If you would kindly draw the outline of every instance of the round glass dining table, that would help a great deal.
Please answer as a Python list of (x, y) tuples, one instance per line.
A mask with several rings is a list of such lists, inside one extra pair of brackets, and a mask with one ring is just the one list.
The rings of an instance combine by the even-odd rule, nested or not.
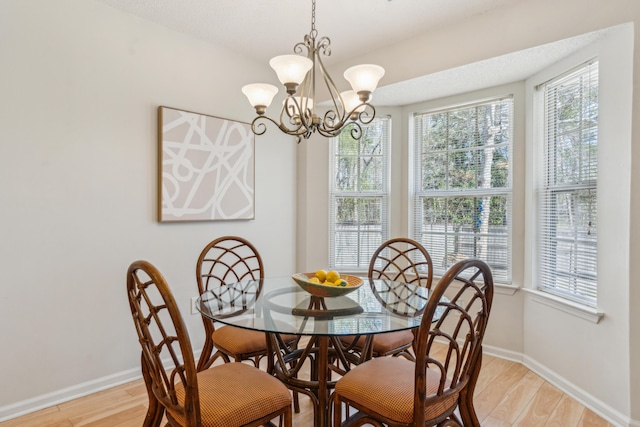
[[(269, 350), (269, 370), (291, 389), (309, 395), (314, 405), (314, 427), (330, 426), (329, 408), (331, 400), (330, 395), (335, 383), (331, 378), (332, 372), (343, 374), (352, 366), (371, 357), (373, 336), (377, 334), (417, 328), (430, 294), (429, 289), (406, 283), (386, 280), (364, 278), (361, 286), (346, 295), (337, 297), (314, 297), (295, 283), (291, 277), (276, 277), (232, 283), (208, 290), (199, 297), (196, 306), (202, 315), (215, 321), (225, 324), (266, 333)], [(284, 335), (308, 336), (309, 340), (286, 342), (280, 337)], [(312, 363), (307, 375), (303, 375), (302, 367), (306, 360)], [(356, 338), (365, 337), (363, 346), (355, 348)], [(351, 335), (354, 339), (343, 339)], [(299, 345), (304, 341), (306, 346)]]

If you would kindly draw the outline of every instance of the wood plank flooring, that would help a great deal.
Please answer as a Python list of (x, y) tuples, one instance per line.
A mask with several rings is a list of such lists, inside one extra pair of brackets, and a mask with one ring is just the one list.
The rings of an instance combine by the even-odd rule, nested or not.
[[(556, 427), (608, 427), (613, 426), (520, 364), (489, 356), (485, 356), (483, 365), (475, 393), (475, 402), (477, 413), (483, 427), (535, 426)], [(1, 423), (0, 427), (137, 427), (142, 425), (147, 407), (147, 395), (142, 379)], [(300, 395), (301, 412), (293, 417), (294, 427), (312, 427), (313, 408), (309, 400), (305, 395)]]

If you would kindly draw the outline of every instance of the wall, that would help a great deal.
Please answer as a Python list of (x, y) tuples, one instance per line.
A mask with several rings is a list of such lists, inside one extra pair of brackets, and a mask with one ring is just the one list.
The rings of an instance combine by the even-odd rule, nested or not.
[(598, 202), (597, 210), (598, 246), (598, 310), (605, 314), (598, 324), (578, 316), (583, 312), (568, 312), (562, 307), (549, 306), (550, 300), (534, 290), (538, 285), (535, 275), (534, 263), (536, 256), (535, 237), (532, 232), (536, 207), (534, 203), (534, 161), (540, 157), (540, 143), (543, 137), (536, 134), (537, 127), (530, 127), (527, 136), (527, 257), (527, 285), (530, 289), (525, 300), (524, 318), (525, 328), (525, 353), (528, 363), (538, 367), (543, 367), (562, 377), (560, 386), (575, 387), (580, 399), (598, 412), (628, 414), (630, 409), (629, 390), (629, 313), (627, 305), (619, 303), (629, 297), (631, 283), (629, 276), (630, 177), (631, 129), (631, 98), (633, 30), (632, 25), (624, 25), (613, 30), (603, 39), (527, 80), (528, 109), (529, 121), (535, 121), (538, 111), (534, 106), (544, 101), (542, 91), (535, 91), (534, 87), (595, 57), (599, 59)]
[[(500, 339), (495, 330), (487, 337), (487, 343), (507, 356), (520, 357), (529, 366), (617, 425), (640, 425), (640, 331), (639, 290), (632, 278), (640, 275), (640, 172), (640, 152), (638, 139), (640, 134), (640, 73), (630, 71), (640, 69), (640, 35), (637, 30), (624, 36), (621, 47), (610, 49), (608, 57), (622, 55), (614, 98), (606, 101), (609, 108), (618, 101), (615, 111), (626, 117), (622, 131), (612, 133), (616, 141), (602, 141), (620, 149), (607, 150), (606, 168), (615, 168), (616, 156), (622, 156), (621, 168), (605, 176), (602, 184), (608, 205), (603, 207), (604, 222), (609, 222), (608, 229), (617, 233), (603, 237), (600, 251), (603, 255), (600, 268), (601, 309), (605, 311), (605, 319), (598, 324), (588, 325), (583, 320), (547, 306), (532, 308), (531, 297), (517, 293), (496, 298), (496, 310), (501, 310), (502, 316), (499, 326), (505, 336), (516, 337), (521, 333), (521, 339)], [(622, 24), (631, 23), (637, 28), (640, 23), (640, 3), (632, 0), (613, 0), (606, 3), (596, 0), (537, 0), (515, 3), (511, 6), (480, 14), (460, 23), (425, 33), (412, 39), (367, 53), (331, 67), (330, 73), (336, 74), (349, 66), (361, 63), (380, 64), (387, 72), (382, 83), (386, 85)], [(305, 240), (299, 240), (306, 252), (325, 253), (327, 248), (315, 249), (316, 242), (326, 242), (325, 230), (318, 232), (321, 223), (308, 216), (306, 224), (298, 227), (310, 230)], [(522, 281), (517, 284), (530, 288), (536, 287), (530, 274), (526, 275), (525, 257), (519, 260)], [(313, 148), (307, 151), (316, 164), (326, 155)], [(314, 178), (306, 177), (309, 188), (320, 190)], [(312, 202), (317, 205), (323, 202), (316, 194)], [(616, 258), (606, 253), (610, 250), (623, 258)], [(320, 183), (326, 179), (323, 172), (318, 175)], [(625, 91), (626, 97), (620, 95), (620, 90)]]
[(162, 105), (248, 122), (254, 114), (239, 88), (271, 71), (263, 64), (257, 64), (227, 51), (128, 15), (97, 2), (82, 0), (5, 0), (0, 3), (0, 143), (3, 149), (0, 158), (0, 274), (2, 281), (0, 301), (2, 388), (0, 395), (0, 419), (139, 376), (139, 349), (126, 298), (125, 274), (130, 261), (147, 258), (163, 272), (173, 290), (188, 325), (194, 347), (199, 350), (204, 338), (201, 317), (189, 314), (189, 298), (197, 294), (193, 267), (201, 249), (213, 238), (231, 233), (251, 239), (263, 256), (268, 276), (285, 275), (294, 270), (295, 238), (296, 143), (272, 129), (256, 139), (256, 220), (246, 221), (159, 224), (156, 219), (157, 106)]

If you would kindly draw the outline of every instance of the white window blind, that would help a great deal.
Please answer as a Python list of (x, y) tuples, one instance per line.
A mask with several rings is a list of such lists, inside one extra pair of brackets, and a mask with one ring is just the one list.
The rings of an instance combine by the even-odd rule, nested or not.
[(512, 193), (512, 144), (513, 100), (511, 96), (443, 110), (414, 114), (413, 159), (413, 235), (429, 252), (434, 264), (434, 273), (442, 274), (457, 261), (471, 257), (482, 259), (490, 265), (495, 280), (504, 283), (511, 283)]
[(330, 158), (331, 170), (330, 174), (329, 259), (330, 267), (344, 269), (367, 269), (372, 255), (382, 242), (388, 240), (389, 216), (388, 210), (391, 118), (375, 118), (370, 124), (363, 126), (361, 139), (357, 140), (351, 137), (349, 128), (331, 140)]
[(598, 62), (594, 60), (542, 85), (544, 92), (544, 153), (540, 167), (541, 186), (537, 189), (538, 205), (538, 238), (539, 244), (538, 279), (540, 289), (592, 307), (596, 307), (597, 287), (597, 186), (598, 164), (597, 160), (598, 142)]

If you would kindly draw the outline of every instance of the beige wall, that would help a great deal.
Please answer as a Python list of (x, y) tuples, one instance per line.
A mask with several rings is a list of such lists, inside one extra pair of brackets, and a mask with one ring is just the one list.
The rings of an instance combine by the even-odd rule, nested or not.
[(265, 64), (256, 64), (234, 54), (123, 13), (92, 0), (4, 0), (0, 2), (0, 145), (0, 266), (1, 286), (0, 301), (2, 388), (0, 392), (0, 418), (53, 403), (139, 376), (139, 346), (128, 307), (125, 289), (126, 268), (134, 259), (146, 259), (155, 264), (167, 278), (185, 317), (196, 351), (204, 340), (201, 317), (189, 314), (189, 299), (196, 294), (195, 263), (201, 249), (216, 236), (231, 234), (243, 236), (252, 241), (262, 254), (268, 275), (287, 275), (294, 269), (295, 243), (295, 142), (272, 131), (256, 139), (256, 220), (244, 221), (159, 224), (156, 220), (157, 106), (162, 105), (247, 122), (254, 116), (239, 88), (271, 71)]
[[(603, 86), (601, 134), (601, 187), (602, 203), (599, 207), (599, 273), (599, 308), (606, 313), (604, 319), (596, 324), (557, 308), (535, 302), (533, 294), (522, 290), (511, 295), (501, 291), (496, 300), (487, 338), (489, 349), (506, 357), (518, 359), (617, 425), (640, 426), (640, 319), (638, 287), (632, 278), (640, 274), (640, 230), (637, 219), (640, 215), (640, 152), (638, 148), (640, 131), (640, 74), (631, 70), (640, 70), (640, 46), (637, 28), (640, 23), (640, 3), (636, 1), (562, 0), (537, 0), (517, 3), (510, 7), (488, 12), (455, 25), (429, 32), (413, 39), (352, 58), (346, 63), (333, 66), (334, 73), (358, 63), (380, 63), (387, 71), (383, 83), (387, 85), (626, 23), (632, 23), (599, 52), (605, 60), (604, 69), (611, 73)], [(314, 268), (319, 260), (327, 260), (326, 209), (327, 168), (317, 166), (326, 159), (327, 148), (314, 142), (298, 152), (298, 165), (305, 165), (305, 187), (299, 187), (299, 209), (309, 210), (311, 205), (325, 205), (311, 215), (299, 217), (298, 230), (307, 230), (298, 236), (298, 247), (305, 256), (298, 258), (298, 268)], [(530, 214), (522, 206), (514, 222), (514, 284), (525, 289), (536, 289), (531, 269), (531, 237), (525, 237)], [(525, 170), (519, 170), (514, 174), (514, 189), (521, 202), (525, 202)], [(400, 217), (394, 217), (392, 227), (398, 235), (408, 235), (406, 212), (402, 207)], [(521, 162), (525, 162), (525, 153), (516, 146), (514, 154), (519, 153)], [(392, 143), (406, 147), (406, 135)], [(524, 142), (521, 126), (516, 144)], [(407, 192), (406, 179), (401, 191)], [(401, 114), (401, 122), (407, 118)]]

